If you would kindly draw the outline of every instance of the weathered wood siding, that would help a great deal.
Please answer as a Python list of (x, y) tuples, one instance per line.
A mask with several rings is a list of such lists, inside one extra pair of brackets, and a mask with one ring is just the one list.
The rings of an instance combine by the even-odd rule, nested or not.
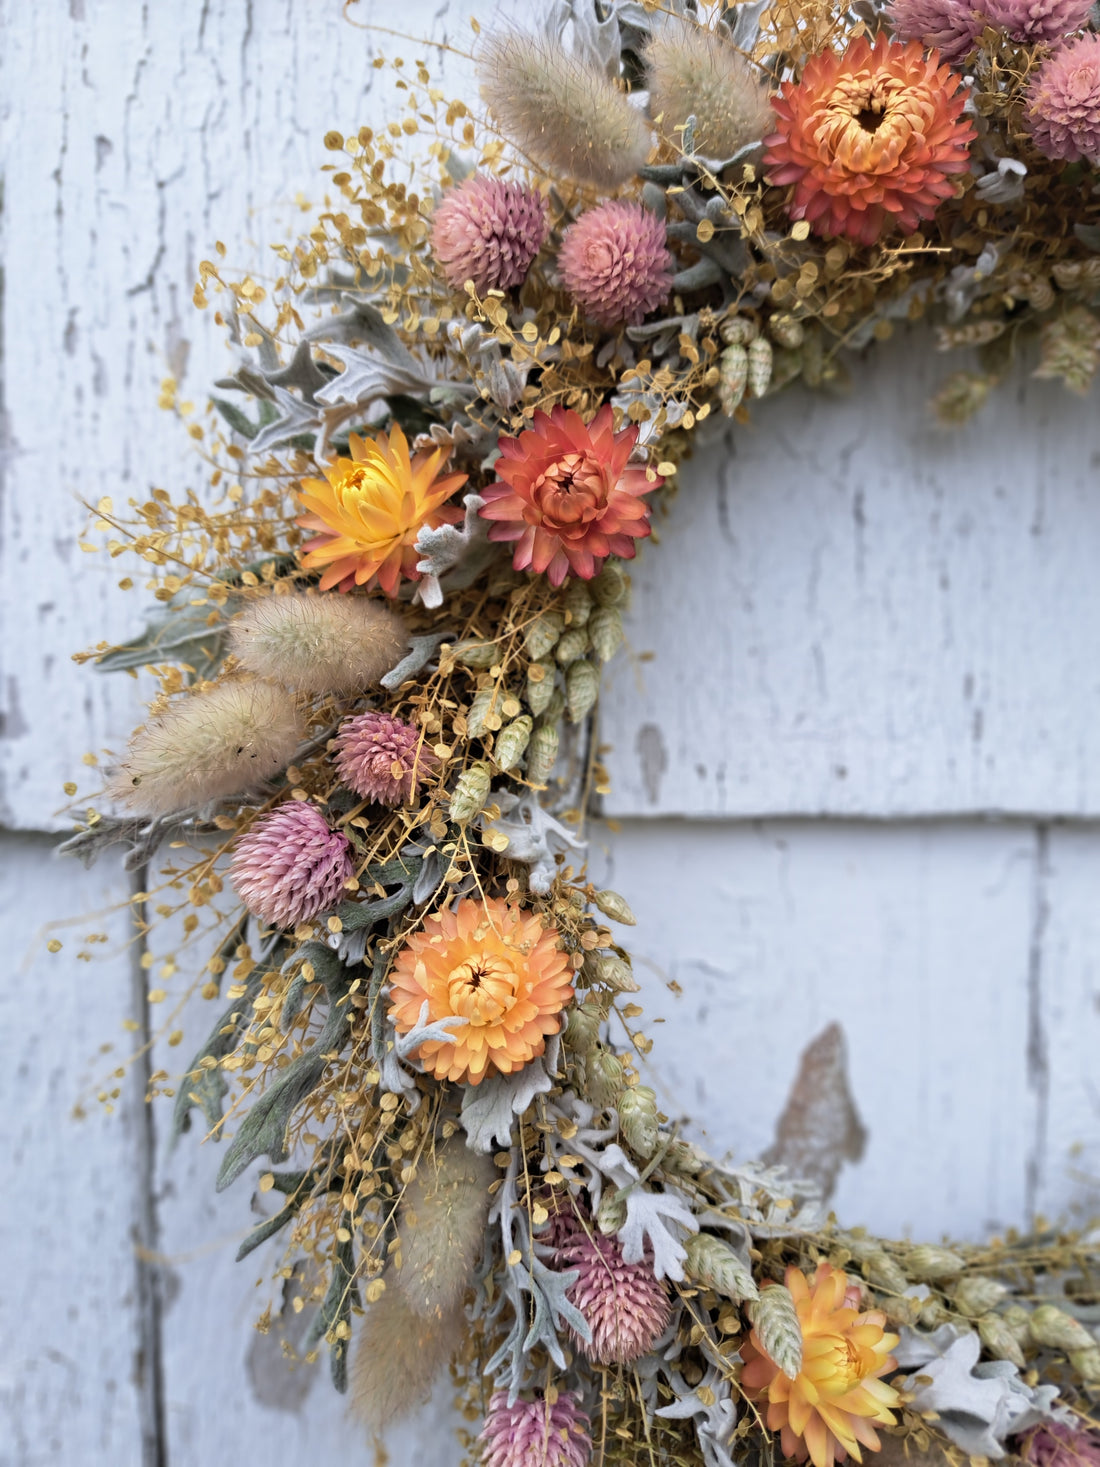
[[(843, 1216), (889, 1229), (972, 1235), (1096, 1201), (1100, 1155), (1094, 1056), (1100, 1036), (1100, 801), (1096, 469), (1100, 446), (1093, 409), (1020, 377), (973, 427), (951, 439), (931, 432), (922, 404), (946, 365), (915, 338), (879, 353), (842, 403), (786, 397), (686, 469), (660, 539), (638, 564), (629, 656), (614, 669), (602, 723), (615, 785), (593, 843), (594, 868), (634, 903), (656, 1083), (671, 1113), (696, 1116), (715, 1148), (755, 1155), (771, 1143), (804, 1047), (834, 1021), (847, 1033), (849, 1089), (868, 1136), (860, 1158), (842, 1169), (834, 1203)], [(269, 1295), (272, 1258), (231, 1261), (252, 1216), (247, 1179), (215, 1198), (216, 1151), (189, 1136), (169, 1155), (165, 1110), (140, 1101), (146, 1067), (177, 1068), (211, 1017), (200, 1002), (184, 1015), (185, 1042), (172, 1048), (146, 1012), (125, 912), (130, 880), (113, 861), (90, 874), (53, 860), (43, 832), (64, 828), (62, 781), (96, 785), (81, 755), (119, 745), (140, 717), (139, 685), (72, 668), (73, 648), (136, 629), (144, 603), (114, 586), (133, 566), (80, 552), (81, 501), (201, 480), (181, 428), (155, 405), (163, 376), (197, 399), (227, 358), (213, 323), (189, 305), (197, 264), (220, 238), (236, 263), (267, 269), (260, 243), (296, 228), (295, 198), (319, 199), (323, 132), (383, 119), (390, 91), (371, 54), (424, 55), (453, 92), (470, 89), (464, 60), (354, 29), (336, 0), (206, 0), (200, 7), (115, 0), (0, 2), (3, 121), (3, 354), (0, 738), (0, 921), (9, 959), (0, 1004), (0, 1143), (7, 1166), (0, 1217), (7, 1283), (0, 1293), (0, 1467), (117, 1467), (260, 1461), (282, 1467), (325, 1452), (356, 1460), (360, 1439), (320, 1371), (287, 1372), (276, 1337), (249, 1330)], [(347, 14), (468, 48), (467, 12), (487, 21), (497, 6), (361, 0)], [(433, 1410), (389, 1442), (393, 1460), (440, 1467), (457, 1462), (443, 1389)], [(46, 955), (43, 924), (77, 914), (60, 955)], [(120, 1081), (111, 1073), (145, 1038), (153, 1047)], [(74, 958), (88, 932), (107, 933), (88, 964)], [(95, 1097), (120, 1087), (112, 1116)]]

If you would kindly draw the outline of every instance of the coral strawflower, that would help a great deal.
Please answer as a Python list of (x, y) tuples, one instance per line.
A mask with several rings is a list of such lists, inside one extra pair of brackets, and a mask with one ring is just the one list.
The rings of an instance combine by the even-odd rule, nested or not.
[(349, 591), (356, 586), (379, 587), (387, 596), (396, 596), (402, 578), (418, 580), (416, 540), (421, 529), (461, 519), (461, 511), (444, 503), (469, 477), (460, 473), (437, 477), (446, 452), (442, 447), (410, 456), (407, 441), (398, 424), (389, 431), (365, 440), (354, 434), (350, 436), (351, 459), (340, 457), (323, 469), (325, 479), (302, 479), (298, 494), (309, 513), (296, 522), (303, 528), (320, 532), (319, 537), (301, 546), (300, 561), (306, 569), (324, 568), (319, 588)]
[(556, 406), (549, 416), (536, 410), (533, 427), (514, 438), (500, 437), (500, 457), (495, 465), (498, 481), (484, 490), (481, 516), (495, 522), (488, 534), (491, 541), (514, 542), (513, 567), (546, 574), (556, 587), (571, 573), (585, 580), (594, 577), (607, 555), (633, 559), (636, 540), (650, 535), (649, 508), (640, 497), (664, 482), (662, 478), (641, 465), (627, 465), (638, 437), (637, 424), (615, 433), (611, 406), (605, 404), (587, 427), (577, 412)]
[(952, 176), (969, 171), (969, 145), (975, 135), (972, 123), (961, 115), (966, 99), (959, 77), (933, 51), (926, 57), (918, 40), (900, 44), (880, 35), (873, 45), (862, 36), (841, 55), (826, 50), (810, 58), (799, 82), (786, 85), (771, 102), (778, 118), (778, 131), (766, 140), (765, 162), (772, 185), (795, 185), (789, 211), (791, 218), (809, 220), (817, 234), (827, 237), (843, 235), (865, 245), (873, 244), (885, 230), (896, 228), (910, 234), (956, 191)]
[(398, 955), (390, 976), (391, 998), (390, 1016), (399, 1033), (407, 1033), (419, 1023), (421, 1009), (426, 1000), (431, 1023), (454, 1015), (466, 1022), (451, 1026), (454, 1042), (429, 1041), (418, 1047), (418, 1059), (438, 1078), (478, 1085), (488, 1073), (512, 1073), (544, 1052), (546, 1037), (556, 1034), (562, 1025), (558, 1016), (573, 997), (569, 956), (559, 948), (557, 929), (544, 927), (538, 915), (495, 897), (482, 901), (467, 899), (426, 919)]
[(873, 1423), (894, 1424), (892, 1409), (900, 1401), (897, 1391), (879, 1378), (897, 1366), (890, 1352), (899, 1337), (884, 1332), (885, 1315), (880, 1312), (859, 1313), (857, 1288), (850, 1287), (845, 1272), (822, 1262), (810, 1283), (799, 1268), (788, 1267), (784, 1281), (794, 1300), (802, 1333), (802, 1364), (795, 1379), (788, 1378), (765, 1352), (755, 1328), (741, 1352), (745, 1362), (740, 1385), (752, 1396), (767, 1402), (766, 1424), (770, 1430), (780, 1432), (783, 1455), (804, 1462), (809, 1456), (815, 1467), (831, 1467), (850, 1455), (862, 1462), (860, 1445), (876, 1452), (881, 1445)]

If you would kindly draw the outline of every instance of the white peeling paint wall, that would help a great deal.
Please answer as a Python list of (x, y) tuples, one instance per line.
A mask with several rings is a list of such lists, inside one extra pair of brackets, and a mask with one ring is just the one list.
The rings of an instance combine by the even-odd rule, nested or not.
[[(715, 1149), (748, 1156), (770, 1147), (805, 1047), (836, 1022), (847, 1038), (847, 1089), (867, 1135), (841, 1171), (833, 1202), (842, 1218), (902, 1232), (976, 1236), (1045, 1213), (1090, 1209), (1100, 1191), (1100, 1103), (1094, 1079), (1100, 1012), (1098, 590), (1100, 440), (1093, 408), (1019, 377), (974, 426), (949, 439), (931, 432), (922, 404), (948, 365), (914, 336), (856, 368), (853, 396), (839, 403), (788, 393), (693, 463), (636, 573), (630, 654), (614, 668), (601, 726), (614, 786), (593, 841), (594, 870), (631, 900), (655, 1081), (671, 1116), (693, 1119)], [(44, 833), (64, 828), (62, 782), (96, 785), (81, 755), (118, 746), (141, 716), (137, 684), (72, 667), (73, 649), (136, 630), (144, 602), (115, 588), (132, 565), (82, 553), (80, 501), (202, 481), (185, 436), (155, 402), (165, 375), (196, 400), (228, 360), (212, 321), (189, 305), (198, 264), (221, 238), (233, 263), (264, 273), (263, 242), (296, 228), (295, 197), (319, 200), (323, 132), (384, 120), (390, 82), (368, 64), (375, 51), (424, 57), (449, 91), (470, 93), (463, 58), (356, 30), (366, 19), (468, 49), (468, 11), (489, 22), (495, 4), (362, 0), (343, 15), (339, 0), (206, 0), (200, 7), (119, 0), (0, 0), (4, 284), (0, 712), (0, 921), (9, 959), (0, 999), (0, 1234), (7, 1284), (0, 1292), (0, 1467), (157, 1467), (258, 1460), (279, 1467), (323, 1451), (373, 1461), (320, 1370), (287, 1372), (276, 1337), (249, 1329), (269, 1297), (272, 1257), (232, 1263), (253, 1215), (247, 1179), (215, 1198), (216, 1153), (188, 1137), (168, 1155), (165, 1112), (140, 1103), (147, 1068), (176, 1069), (211, 1019), (201, 1002), (184, 1016), (185, 1041), (171, 1049), (143, 1004), (139, 957), (122, 911), (132, 879), (110, 860), (91, 873), (55, 861)], [(446, 1430), (447, 1392), (389, 1444), (393, 1460), (449, 1467), (461, 1456)], [(121, 1080), (112, 1073), (135, 1049), (127, 1019), (153, 1044)], [(74, 957), (89, 932), (107, 933), (87, 964)], [(118, 1088), (110, 1116), (95, 1098)]]

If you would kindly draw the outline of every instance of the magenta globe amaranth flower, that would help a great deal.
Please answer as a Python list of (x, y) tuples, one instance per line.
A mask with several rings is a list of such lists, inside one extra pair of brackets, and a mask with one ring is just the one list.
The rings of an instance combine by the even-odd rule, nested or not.
[(447, 193), (435, 212), (432, 221), (432, 250), (450, 287), (460, 291), (470, 279), (480, 295), (491, 289), (507, 290), (522, 284), (547, 232), (545, 206), (541, 196), (531, 187), (477, 173)]
[(1054, 160), (1100, 159), (1100, 35), (1088, 34), (1064, 46), (1042, 64), (1031, 80), (1027, 94), (1026, 113), (1033, 141), (1041, 153)]
[(342, 833), (332, 830), (319, 810), (308, 802), (289, 801), (259, 819), (238, 839), (230, 868), (230, 879), (250, 911), (272, 927), (291, 929), (337, 903), (354, 871), (349, 841)]
[(557, 262), (565, 287), (593, 320), (604, 327), (639, 324), (648, 313), (665, 302), (671, 292), (673, 261), (666, 245), (665, 224), (646, 208), (630, 202), (609, 201), (584, 213), (565, 231)]
[(416, 727), (386, 712), (370, 711), (345, 720), (336, 736), (335, 766), (340, 780), (362, 798), (393, 806), (413, 797), (421, 781), (437, 764), (435, 756), (421, 744), (421, 733)]
[(1024, 44), (1046, 43), (1051, 45), (1087, 25), (1092, 0), (981, 0), (980, 8), (986, 24), (1004, 31), (1013, 39)]
[(1015, 1444), (1017, 1456), (1034, 1467), (1100, 1467), (1100, 1435), (1086, 1429), (1052, 1421), (1046, 1421), (1019, 1438)]
[(552, 1405), (542, 1396), (530, 1401), (518, 1400), (509, 1407), (507, 1391), (493, 1394), (480, 1437), (483, 1467), (588, 1467), (592, 1450), (588, 1417), (582, 1412), (576, 1396), (569, 1392), (560, 1392)]
[(885, 8), (895, 36), (900, 41), (920, 41), (924, 46), (938, 50), (943, 61), (953, 65), (963, 61), (973, 47), (983, 28), (983, 17), (968, 0), (892, 0)]
[(555, 1257), (559, 1270), (577, 1270), (578, 1278), (568, 1291), (569, 1300), (579, 1309), (592, 1333), (587, 1343), (574, 1334), (575, 1343), (588, 1358), (599, 1365), (630, 1364), (648, 1353), (667, 1326), (671, 1315), (668, 1293), (646, 1261), (626, 1264), (618, 1238), (598, 1235), (590, 1225), (587, 1232), (578, 1221), (558, 1246)]

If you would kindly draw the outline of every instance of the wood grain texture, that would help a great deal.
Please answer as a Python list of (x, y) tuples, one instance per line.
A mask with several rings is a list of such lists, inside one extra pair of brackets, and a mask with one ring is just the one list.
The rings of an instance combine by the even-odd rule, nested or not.
[[(4, 1286), (0, 1293), (0, 1467), (119, 1467), (143, 1462), (143, 1441), (155, 1428), (155, 1363), (151, 1355), (152, 1325), (136, 1248), (150, 1241), (145, 1230), (144, 1105), (128, 1085), (110, 1116), (97, 1104), (96, 1091), (119, 1084), (110, 1071), (136, 1044), (121, 1022), (135, 1016), (134, 964), (128, 914), (111, 911), (131, 890), (116, 861), (105, 860), (92, 876), (73, 864), (58, 865), (49, 842), (40, 837), (0, 834), (0, 924), (8, 960), (0, 993), (0, 1028), (5, 1054), (0, 1070), (0, 1156), (3, 1160), (0, 1248), (4, 1261)], [(75, 919), (55, 932), (65, 945), (56, 956), (46, 952), (44, 925), (63, 917)], [(105, 932), (109, 942), (88, 947), (95, 961), (76, 961), (85, 934)], [(81, 1121), (72, 1114), (79, 1101), (87, 1112)]]
[(601, 722), (613, 787), (605, 807), (611, 815), (688, 816), (850, 815), (884, 817), (982, 812), (1092, 816), (1100, 810), (1100, 593), (1092, 569), (1100, 552), (1100, 433), (1094, 405), (1017, 373), (971, 425), (951, 435), (934, 430), (926, 402), (952, 365), (916, 330), (856, 364), (852, 394), (841, 402), (795, 389), (753, 407), (753, 419), (686, 464), (657, 547), (646, 546), (635, 570), (628, 636), (634, 654), (654, 653), (649, 662), (621, 658), (610, 666)]

